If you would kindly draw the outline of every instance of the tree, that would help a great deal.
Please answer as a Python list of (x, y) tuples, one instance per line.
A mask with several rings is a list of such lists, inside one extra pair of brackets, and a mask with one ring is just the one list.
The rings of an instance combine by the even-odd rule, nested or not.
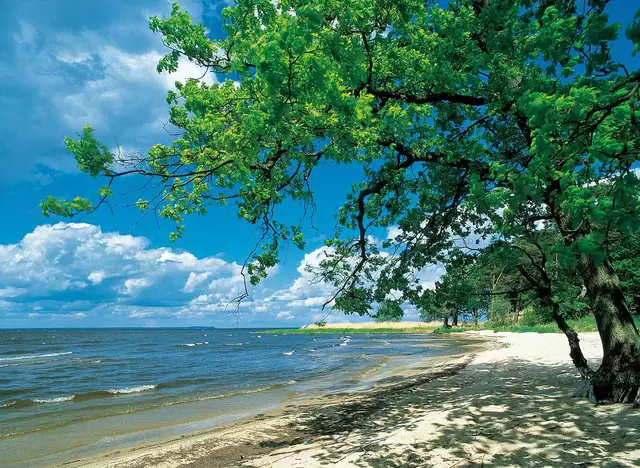
[[(579, 309), (579, 287), (572, 283), (576, 276), (571, 268), (572, 264), (563, 263), (563, 266), (551, 264), (550, 259), (559, 247), (557, 234), (553, 231), (531, 232), (526, 236), (519, 237), (514, 244), (499, 246), (503, 249), (508, 248), (513, 255), (501, 255), (507, 269), (517, 272), (529, 283), (530, 287), (535, 294), (534, 299), (536, 305), (550, 310), (550, 316), (567, 338), (570, 349), (570, 355), (574, 364), (583, 378), (591, 378), (594, 374), (582, 352), (579, 343), (578, 334), (570, 327), (565, 318), (567, 306), (573, 305)], [(563, 314), (563, 304), (566, 308)]]
[(402, 320), (403, 315), (403, 311), (400, 305), (395, 301), (386, 300), (382, 303), (373, 317), (376, 322), (397, 322)]
[(622, 290), (630, 302), (631, 308), (636, 315), (640, 315), (640, 232), (614, 232), (610, 233), (607, 243), (609, 253), (613, 265), (620, 278)]
[(444, 321), (444, 327), (449, 326), (449, 319), (452, 319), (452, 325), (457, 326), (460, 318), (472, 319), (477, 327), (481, 315), (487, 315), (490, 308), (491, 295), (484, 266), (480, 267), (479, 255), (475, 256), (464, 253), (456, 248), (448, 253), (449, 257), (446, 266), (446, 272), (440, 280), (435, 283), (435, 290), (424, 290), (416, 303), (420, 304), (422, 317), (426, 320), (440, 319)]
[[(224, 11), (224, 40), (211, 40), (175, 3), (168, 19), (151, 18), (150, 27), (170, 50), (157, 66), (160, 72), (175, 72), (181, 56), (212, 70), (224, 83), (209, 85), (196, 79), (181, 83), (168, 96), (170, 121), (179, 135), (171, 145), (154, 145), (145, 157), (122, 157), (117, 170), (114, 157), (87, 126), (79, 139), (65, 140), (81, 169), (93, 176), (105, 176), (108, 184), (100, 190), (98, 205), (109, 198), (114, 180), (130, 174), (159, 180), (160, 193), (137, 203), (143, 211), (153, 210), (178, 224), (173, 237), (181, 235), (185, 214), (205, 214), (212, 206), (235, 199), (240, 217), (263, 228), (261, 247), (246, 266), (253, 283), (265, 277), (286, 242), (304, 246), (302, 225), (287, 226), (277, 222), (276, 207), (287, 197), (312, 207), (311, 175), (315, 166), (330, 161), (361, 164), (365, 174), (339, 213), (337, 232), (327, 244), (331, 254), (321, 265), (318, 278), (335, 284), (335, 308), (364, 315), (394, 289), (409, 297), (422, 287), (415, 276), (450, 246), (451, 236), (466, 237), (473, 229), (497, 234), (507, 241), (532, 230), (540, 219), (554, 223), (564, 240), (562, 255), (575, 260), (596, 318), (605, 353), (602, 364), (591, 380), (593, 398), (640, 403), (640, 338), (604, 244), (606, 235), (598, 226), (625, 233), (638, 224), (638, 179), (631, 168), (638, 158), (640, 138), (636, 116), (640, 71), (616, 62), (610, 50), (622, 26), (608, 23), (605, 0), (589, 0), (587, 8), (572, 0), (451, 0), (444, 9), (435, 1), (242, 0)], [(70, 201), (49, 198), (42, 203), (43, 212), (67, 215), (95, 209), (91, 202), (80, 198)], [(640, 48), (640, 11), (624, 30), (635, 54)], [(371, 240), (370, 232), (397, 224), (401, 234), (381, 245)], [(589, 187), (606, 182), (609, 188), (595, 197)]]

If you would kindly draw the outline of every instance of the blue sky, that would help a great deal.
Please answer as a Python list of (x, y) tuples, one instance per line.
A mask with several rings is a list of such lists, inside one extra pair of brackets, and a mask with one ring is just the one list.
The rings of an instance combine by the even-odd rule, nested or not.
[[(224, 307), (240, 291), (239, 268), (258, 238), (254, 227), (238, 220), (232, 205), (206, 217), (190, 217), (184, 238), (172, 244), (168, 237), (173, 225), (150, 217), (140, 220), (136, 209), (115, 206), (115, 216), (105, 209), (69, 224), (43, 217), (37, 205), (48, 194), (65, 197), (94, 193), (101, 184), (76, 171), (75, 162), (63, 146), (63, 136), (76, 134), (88, 122), (107, 145), (144, 152), (151, 144), (169, 140), (162, 126), (167, 120), (166, 92), (176, 80), (202, 75), (199, 69), (186, 63), (176, 75), (158, 75), (154, 69), (164, 50), (159, 40), (146, 26), (150, 15), (168, 16), (172, 2), (165, 0), (90, 2), (83, 0), (22, 0), (3, 3), (0, 42), (3, 58), (0, 64), (0, 123), (6, 136), (0, 140), (3, 169), (0, 173), (0, 208), (6, 221), (0, 230), (0, 327), (184, 326), (199, 325), (229, 326), (302, 325), (324, 316), (319, 306), (329, 292), (325, 286), (313, 285), (300, 266), (304, 259), (317, 262), (323, 240), (322, 232), (311, 235), (306, 253), (291, 247), (271, 277), (252, 292), (252, 299), (243, 304), (237, 317)], [(327, 234), (335, 223), (333, 217), (359, 170), (334, 166), (321, 168), (313, 177), (319, 202), (316, 224)], [(180, 2), (197, 21), (203, 21), (213, 35), (219, 34), (220, 14), (225, 2), (188, 0)], [(132, 187), (119, 183), (115, 195)]]
[[(157, 75), (155, 65), (164, 52), (160, 40), (147, 29), (148, 16), (170, 14), (170, 0), (113, 0), (106, 2), (79, 0), (13, 0), (4, 3), (0, 26), (0, 124), (4, 134), (0, 141), (0, 209), (4, 221), (0, 231), (0, 327), (185, 326), (198, 325), (231, 326), (302, 325), (323, 317), (319, 307), (329, 292), (326, 286), (313, 284), (301, 265), (320, 261), (323, 234), (313, 234), (304, 253), (291, 246), (279, 268), (252, 293), (252, 299), (241, 306), (238, 321), (223, 305), (240, 290), (239, 268), (257, 238), (253, 227), (238, 220), (232, 206), (203, 217), (189, 218), (184, 238), (172, 244), (167, 238), (172, 226), (149, 217), (138, 221), (138, 211), (116, 206), (114, 216), (106, 209), (70, 224), (43, 217), (37, 205), (46, 195), (65, 196), (94, 193), (100, 184), (77, 171), (73, 158), (64, 150), (63, 137), (78, 132), (88, 122), (107, 145), (144, 152), (151, 144), (169, 139), (162, 126), (167, 120), (166, 92), (176, 80), (202, 75), (194, 65), (182, 66), (177, 75)], [(312, 181), (319, 209), (317, 224), (324, 233), (331, 233), (334, 213), (360, 172), (354, 168), (320, 167)], [(182, 0), (196, 21), (203, 21), (213, 35), (219, 34), (220, 11), (226, 4), (221, 1)], [(615, 0), (609, 9), (612, 19), (626, 24), (633, 13), (629, 0)], [(434, 281), (443, 272), (436, 266), (425, 273), (425, 282)], [(616, 52), (630, 58), (630, 45), (625, 41)], [(336, 313), (333, 320), (345, 320)]]

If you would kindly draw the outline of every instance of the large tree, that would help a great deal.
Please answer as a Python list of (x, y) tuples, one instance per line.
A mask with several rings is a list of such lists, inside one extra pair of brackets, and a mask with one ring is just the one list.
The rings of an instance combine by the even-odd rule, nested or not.
[[(637, 192), (639, 181), (632, 171), (640, 142), (636, 113), (640, 72), (615, 61), (611, 49), (622, 26), (608, 23), (605, 0), (484, 0), (450, 0), (445, 8), (434, 0), (242, 0), (224, 11), (224, 39), (214, 40), (176, 4), (167, 19), (152, 18), (150, 25), (170, 51), (159, 63), (158, 72), (174, 72), (183, 56), (217, 74), (222, 84), (188, 80), (168, 95), (170, 121), (178, 135), (171, 145), (155, 145), (144, 157), (123, 157), (116, 167), (114, 157), (87, 126), (79, 139), (66, 139), (82, 170), (93, 176), (106, 176), (107, 184), (99, 193), (101, 201), (109, 197), (114, 180), (130, 174), (159, 179), (161, 192), (137, 204), (143, 210), (155, 210), (178, 225), (174, 237), (181, 234), (185, 214), (206, 213), (212, 205), (236, 199), (240, 217), (263, 227), (263, 245), (248, 265), (253, 282), (262, 279), (288, 239), (303, 246), (301, 227), (278, 224), (276, 207), (287, 197), (312, 204), (311, 174), (315, 166), (330, 161), (360, 164), (366, 173), (340, 211), (336, 236), (327, 243), (330, 255), (322, 265), (321, 278), (336, 284), (335, 307), (364, 314), (394, 291), (409, 293), (420, 289), (420, 269), (438, 259), (438, 252), (448, 247), (452, 236), (467, 236), (472, 228), (488, 230), (507, 240), (531, 229), (541, 218), (554, 223), (563, 237), (567, 253), (575, 257), (596, 318), (604, 349), (603, 363), (591, 380), (593, 398), (640, 402), (640, 340), (616, 274), (603, 246), (605, 235), (593, 226), (624, 232), (638, 220)], [(67, 215), (94, 209), (87, 199), (65, 201), (48, 198), (42, 205), (44, 212)], [(368, 235), (379, 227), (399, 226), (401, 234), (380, 246)], [(640, 11), (624, 31), (636, 53), (640, 47)], [(594, 198), (589, 187), (605, 180), (608, 188)]]

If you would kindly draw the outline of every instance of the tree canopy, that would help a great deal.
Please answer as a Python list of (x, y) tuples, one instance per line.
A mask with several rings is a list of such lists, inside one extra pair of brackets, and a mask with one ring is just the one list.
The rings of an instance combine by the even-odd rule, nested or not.
[[(264, 236), (247, 267), (253, 283), (259, 281), (278, 260), (278, 253), (290, 241), (304, 248), (303, 223), (290, 225), (279, 222), (277, 207), (286, 199), (299, 200), (310, 212), (313, 208), (312, 174), (315, 167), (330, 162), (360, 164), (365, 171), (338, 214), (335, 236), (326, 242), (328, 255), (318, 270), (319, 279), (335, 285), (334, 308), (365, 315), (394, 292), (409, 301), (422, 296), (421, 269), (439, 260), (455, 238), (475, 233), (509, 243), (544, 220), (555, 223), (563, 241), (551, 246), (560, 258), (578, 266), (607, 348), (626, 354), (620, 362), (638, 362), (634, 349), (640, 342), (606, 252), (607, 233), (638, 228), (640, 182), (633, 169), (640, 143), (637, 115), (640, 72), (614, 59), (612, 44), (622, 36), (632, 43), (634, 55), (640, 50), (640, 9), (623, 32), (621, 24), (609, 24), (605, 0), (588, 0), (586, 7), (574, 0), (452, 0), (445, 6), (434, 0), (353, 0), (241, 0), (223, 12), (224, 39), (214, 40), (175, 3), (169, 18), (151, 18), (150, 25), (170, 51), (158, 64), (158, 72), (174, 72), (183, 57), (215, 73), (220, 82), (209, 85), (201, 80), (187, 80), (168, 93), (169, 120), (178, 135), (170, 145), (157, 144), (142, 157), (115, 157), (86, 126), (79, 139), (66, 139), (67, 148), (75, 155), (81, 171), (106, 178), (97, 206), (111, 195), (114, 180), (132, 174), (159, 180), (159, 192), (136, 203), (142, 211), (152, 210), (177, 224), (172, 238), (182, 235), (186, 214), (205, 214), (216, 205), (236, 201), (239, 217), (260, 226)], [(94, 209), (93, 203), (81, 198), (70, 201), (49, 198), (42, 203), (43, 212), (66, 215)], [(392, 226), (399, 227), (397, 237), (379, 243), (371, 233)], [(606, 187), (594, 196), (593, 186)]]

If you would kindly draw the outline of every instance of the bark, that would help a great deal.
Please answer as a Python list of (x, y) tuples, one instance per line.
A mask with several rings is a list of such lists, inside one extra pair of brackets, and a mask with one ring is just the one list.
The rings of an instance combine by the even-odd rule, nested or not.
[(599, 264), (589, 254), (581, 254), (580, 261), (582, 274), (590, 301), (592, 305), (603, 347), (603, 358), (601, 366), (591, 379), (592, 391), (591, 398), (597, 401), (610, 400), (617, 402), (630, 402), (634, 400), (640, 386), (640, 337), (622, 292), (619, 280), (608, 259)]
[(575, 366), (580, 373), (583, 379), (588, 379), (593, 376), (593, 372), (589, 366), (586, 359), (583, 354), (580, 348), (578, 335), (568, 324), (559, 311), (559, 303), (554, 303), (552, 308), (553, 312), (553, 317), (557, 325), (567, 338), (569, 343), (570, 351), (570, 356)]
[(446, 328), (450, 327), (449, 326), (449, 316), (445, 316), (443, 326)]
[[(595, 258), (593, 253), (579, 253), (579, 269), (596, 321), (603, 348), (603, 358), (601, 366), (592, 376), (590, 382), (589, 398), (593, 401), (635, 402), (636, 406), (640, 403), (640, 337), (627, 304), (618, 277), (607, 257), (602, 262)], [(568, 244), (581, 241), (590, 231), (588, 224), (583, 222), (576, 226), (571, 217), (555, 204), (550, 206), (562, 234)]]
[(519, 302), (520, 302), (517, 295), (513, 296), (513, 295), (509, 298), (512, 308), (513, 324), (517, 324), (519, 320)]
[(519, 321), (519, 316), (520, 310), (517, 308), (516, 308), (513, 313), (513, 323), (517, 325)]
[[(521, 273), (527, 280), (534, 287), (543, 306), (551, 308), (555, 322), (560, 329), (567, 337), (570, 349), (570, 356), (575, 366), (580, 373), (583, 379), (592, 378), (593, 372), (587, 363), (586, 359), (582, 353), (577, 333), (569, 326), (560, 312), (560, 305), (554, 298), (551, 281), (546, 268), (546, 256), (543, 254), (542, 264), (534, 264), (541, 274), (541, 281), (537, 281), (521, 264), (518, 267)], [(535, 261), (530, 257), (532, 263)]]

